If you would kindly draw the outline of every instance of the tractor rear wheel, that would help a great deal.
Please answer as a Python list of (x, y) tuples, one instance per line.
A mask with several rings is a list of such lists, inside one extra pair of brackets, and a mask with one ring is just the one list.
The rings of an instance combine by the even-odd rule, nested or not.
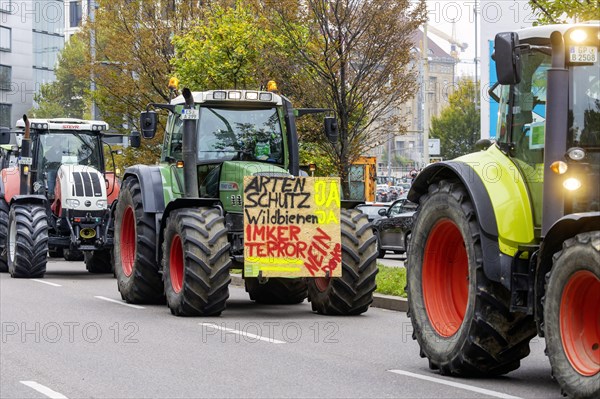
[(172, 314), (179, 316), (217, 316), (225, 309), (226, 301), (229, 297), (228, 287), (231, 280), (229, 270), (231, 264), (227, 231), (224, 222), (224, 218), (216, 208), (198, 208), (196, 209), (184, 209), (173, 211), (168, 217), (165, 229), (162, 251), (163, 255), (162, 263), (164, 280), (164, 288), (168, 305)]
[(545, 296), (543, 301), (544, 313), (544, 332), (547, 347), (546, 351), (552, 367), (552, 373), (566, 396), (578, 398), (600, 398), (600, 230), (580, 234), (564, 242), (562, 250), (553, 257), (553, 267), (548, 275)]
[(46, 270), (48, 247), (48, 229), (46, 207), (40, 204), (22, 204), (18, 203), (12, 205), (8, 217), (8, 238), (7, 242), (8, 252), (7, 260), (9, 272), (13, 278), (39, 278), (44, 276)]
[(409, 302), (409, 315), (414, 329), (413, 338), (419, 342), (422, 357), (428, 357), (430, 369), (439, 369), (443, 375), (474, 376), (488, 376), (505, 374), (520, 367), (520, 360), (530, 354), (529, 342), (536, 333), (536, 328), (532, 317), (522, 313), (509, 312), (510, 292), (499, 284), (488, 279), (483, 270), (483, 257), (480, 238), (481, 233), (475, 209), (464, 187), (457, 181), (442, 181), (431, 185), (428, 191), (420, 200), (420, 205), (413, 230), (407, 264), (407, 290)]
[(115, 241), (114, 252), (115, 272), (118, 282), (118, 288), (123, 299), (130, 303), (164, 303), (163, 284), (158, 265), (155, 259), (156, 231), (154, 214), (144, 212), (140, 185), (137, 179), (129, 176), (124, 182), (121, 188), (115, 214)]
[(245, 278), (245, 290), (249, 293), (250, 299), (259, 303), (270, 304), (298, 304), (303, 302), (307, 297), (307, 285), (305, 280), (301, 278), (269, 278), (266, 283), (261, 284), (257, 278)]
[(0, 273), (4, 273), (8, 272), (7, 258), (8, 248), (7, 242), (8, 234), (8, 219), (9, 207), (4, 199), (0, 199)]
[(378, 272), (376, 261), (378, 254), (376, 238), (373, 234), (372, 227), (366, 215), (357, 210), (342, 209), (340, 213), (341, 219), (342, 259), (342, 276), (335, 278), (313, 278), (307, 279), (308, 287), (308, 297), (313, 310), (321, 314), (334, 315), (356, 315), (366, 312), (373, 300), (373, 293), (376, 288), (375, 278)]
[(63, 251), (63, 258), (67, 261), (83, 261), (84, 259), (84, 253), (81, 251), (77, 249), (71, 249), (65, 248)]
[(112, 273), (113, 269), (113, 260), (112, 251), (108, 249), (98, 250), (91, 252), (85, 252), (85, 258), (86, 270), (91, 273), (95, 274), (108, 273)]

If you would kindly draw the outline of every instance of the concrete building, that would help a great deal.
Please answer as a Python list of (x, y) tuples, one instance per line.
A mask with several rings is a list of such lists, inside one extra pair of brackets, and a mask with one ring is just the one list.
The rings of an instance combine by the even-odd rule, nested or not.
[(64, 46), (64, 0), (0, 0), (0, 126), (13, 127), (18, 119), (31, 109), (34, 99), (34, 94), (38, 92), (41, 85), (45, 83), (51, 82), (55, 79), (54, 71), (58, 54)]

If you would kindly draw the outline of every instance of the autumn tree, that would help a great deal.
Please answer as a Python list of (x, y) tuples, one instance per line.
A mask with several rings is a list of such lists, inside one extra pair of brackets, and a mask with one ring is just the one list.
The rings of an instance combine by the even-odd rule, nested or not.
[[(412, 34), (426, 19), (426, 6), (424, 1), (414, 2), (407, 0), (305, 0), (306, 7), (290, 8), (287, 1), (280, 4), (267, 3), (277, 11), (278, 19), (274, 25), (292, 43), (297, 62), (307, 68), (310, 80), (304, 84), (320, 90), (328, 106), (333, 109), (338, 121), (339, 139), (335, 145), (330, 145), (326, 140), (320, 139), (320, 148), (332, 156), (343, 184), (344, 195), (348, 198), (349, 190), (347, 179), (350, 164), (367, 151), (383, 143), (388, 138), (388, 133), (401, 134), (404, 130), (395, 111), (399, 105), (411, 98), (417, 90), (417, 81), (414, 68)], [(299, 25), (304, 29), (295, 29)]]
[(476, 107), (478, 91), (473, 81), (466, 79), (461, 79), (456, 88), (449, 96), (449, 100), (448, 104), (441, 112), (440, 117), (431, 117), (430, 138), (440, 138), (441, 156), (445, 159), (453, 159), (459, 156), (464, 155), (473, 151), (475, 143), (480, 138), (480, 115)]
[(572, 19), (576, 19), (578, 21), (597, 20), (600, 12), (600, 1), (596, 0), (563, 0), (559, 1), (551, 0), (530, 0), (529, 2), (540, 24), (565, 23)]

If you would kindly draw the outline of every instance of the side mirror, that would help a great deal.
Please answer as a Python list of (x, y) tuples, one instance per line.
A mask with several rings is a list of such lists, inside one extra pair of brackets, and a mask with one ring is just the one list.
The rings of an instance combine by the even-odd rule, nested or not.
[(140, 127), (142, 134), (145, 139), (152, 139), (155, 135), (157, 127), (157, 121), (158, 119), (156, 111), (142, 111), (140, 118)]
[(338, 125), (337, 121), (335, 117), (325, 117), (324, 120), (325, 134), (329, 141), (333, 144), (337, 143), (339, 134), (338, 131)]
[(513, 32), (504, 32), (496, 35), (494, 44), (495, 48), (493, 59), (494, 59), (496, 63), (497, 79), (500, 84), (505, 85), (518, 84), (521, 80), (521, 57), (518, 49), (519, 43), (519, 39), (517, 33)]
[(492, 145), (492, 141), (484, 138), (485, 139), (479, 139), (475, 144), (475, 148), (481, 151), (481, 150), (485, 150), (491, 146)]
[(138, 131), (132, 131), (129, 137), (130, 146), (134, 148), (139, 148), (141, 145), (141, 140), (140, 135)]
[(6, 128), (0, 128), (0, 145), (3, 145), (10, 144), (11, 134), (10, 135), (10, 130)]
[(378, 214), (381, 216), (386, 216), (387, 214), (387, 209), (383, 208), (378, 210)]

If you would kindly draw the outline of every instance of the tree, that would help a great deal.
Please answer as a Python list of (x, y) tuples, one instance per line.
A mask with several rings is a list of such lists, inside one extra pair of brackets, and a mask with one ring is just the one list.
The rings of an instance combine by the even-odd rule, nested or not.
[(575, 19), (579, 21), (593, 20), (597, 20), (600, 7), (600, 1), (596, 0), (563, 0), (559, 1), (551, 0), (530, 0), (530, 4), (540, 24), (565, 23), (570, 19)]
[(477, 101), (478, 91), (473, 81), (467, 79), (459, 80), (457, 88), (449, 97), (449, 103), (447, 107), (443, 109), (439, 117), (431, 118), (430, 138), (440, 138), (441, 156), (445, 159), (452, 159), (473, 151), (475, 142), (480, 138), (480, 116), (476, 107)]
[(33, 117), (44, 118), (68, 117), (75, 118), (84, 118), (87, 109), (85, 101), (85, 92), (89, 85), (89, 81), (82, 79), (74, 73), (76, 68), (85, 62), (85, 57), (86, 47), (79, 35), (73, 35), (59, 55), (57, 65), (55, 72), (56, 81), (42, 85), (38, 94), (33, 97), (38, 106), (31, 111)]
[[(310, 81), (305, 83), (321, 91), (326, 103), (333, 108), (338, 121), (339, 137), (337, 145), (333, 146), (321, 138), (320, 147), (334, 159), (346, 199), (349, 194), (348, 175), (350, 164), (366, 151), (383, 143), (390, 132), (398, 134), (404, 131), (394, 110), (401, 104), (411, 98), (417, 89), (411, 35), (426, 19), (426, 6), (424, 0), (416, 3), (406, 0), (306, 0), (306, 7), (290, 8), (287, 3), (273, 5), (278, 17), (274, 25), (292, 43), (299, 64), (305, 65), (309, 73)], [(300, 22), (301, 29), (294, 29), (299, 25), (296, 21)]]

